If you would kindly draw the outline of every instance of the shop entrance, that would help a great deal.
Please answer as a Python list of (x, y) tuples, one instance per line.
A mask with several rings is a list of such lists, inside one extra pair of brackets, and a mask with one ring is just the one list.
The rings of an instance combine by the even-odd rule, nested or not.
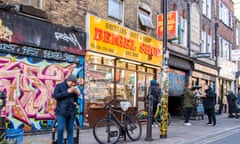
[(169, 100), (168, 104), (169, 112), (172, 116), (181, 116), (183, 115), (182, 98), (181, 96), (169, 96), (168, 100)]

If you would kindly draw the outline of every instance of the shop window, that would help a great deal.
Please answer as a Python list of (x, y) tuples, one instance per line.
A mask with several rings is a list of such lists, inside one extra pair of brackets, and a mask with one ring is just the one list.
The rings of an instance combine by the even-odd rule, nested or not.
[(122, 22), (123, 16), (123, 1), (121, 0), (109, 0), (108, 3), (108, 16), (112, 17), (118, 20), (121, 20)]
[(101, 57), (93, 55), (90, 55), (89, 58), (89, 62), (92, 63), (97, 64), (101, 64), (102, 60), (101, 61)]
[(145, 67), (141, 66), (138, 66), (138, 71), (145, 72)]
[(121, 61), (117, 61), (117, 67), (120, 68), (126, 68), (126, 62)]
[(116, 94), (118, 100), (125, 100), (130, 101), (130, 102), (132, 106), (136, 106), (136, 72), (132, 71), (124, 70), (120, 69), (116, 70), (120, 72), (120, 79), (121, 80), (117, 81)]
[(104, 58), (103, 59), (103, 64), (105, 65), (114, 66), (114, 59)]
[(142, 31), (147, 32), (150, 30), (148, 29), (154, 29), (154, 26), (152, 22), (152, 12), (151, 8), (147, 5), (143, 3), (140, 3), (138, 9), (138, 29)]
[(21, 1), (23, 4), (30, 5), (34, 7), (42, 9), (43, 7), (43, 1), (45, 0), (21, 0)]
[(90, 100), (90, 107), (103, 107), (105, 103), (106, 103), (112, 100), (113, 98), (113, 81), (114, 75), (113, 71), (114, 71), (112, 67), (103, 66), (91, 64), (90, 65), (88, 69), (89, 81), (89, 89), (88, 87), (89, 93), (88, 93)]
[(131, 70), (136, 70), (136, 65), (135, 64), (131, 64), (129, 62), (127, 68)]
[(147, 72), (149, 73), (153, 73), (154, 71), (154, 69), (152, 68), (147, 68)]

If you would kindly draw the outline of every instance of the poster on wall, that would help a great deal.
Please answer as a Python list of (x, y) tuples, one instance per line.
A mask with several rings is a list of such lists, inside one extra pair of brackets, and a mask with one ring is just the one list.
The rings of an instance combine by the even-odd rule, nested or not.
[(183, 94), (184, 86), (185, 85), (186, 73), (182, 71), (174, 69), (170, 69), (169, 76), (169, 96), (179, 96)]

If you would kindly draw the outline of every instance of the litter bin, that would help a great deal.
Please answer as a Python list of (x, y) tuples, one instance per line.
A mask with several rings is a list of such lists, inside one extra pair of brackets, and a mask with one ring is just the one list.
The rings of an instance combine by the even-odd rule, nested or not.
[(22, 144), (23, 139), (23, 135), (24, 131), (21, 129), (6, 129), (5, 134), (6, 132), (6, 141), (7, 139), (8, 143), (13, 144)]

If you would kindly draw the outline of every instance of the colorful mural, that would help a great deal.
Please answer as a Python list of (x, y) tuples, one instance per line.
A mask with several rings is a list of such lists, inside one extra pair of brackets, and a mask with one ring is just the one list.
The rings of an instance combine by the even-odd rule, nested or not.
[[(47, 128), (51, 126), (52, 122), (55, 118), (54, 112), (56, 103), (55, 99), (52, 97), (54, 89), (57, 83), (62, 82), (68, 75), (72, 73), (77, 74), (79, 78), (83, 81), (84, 67), (83, 65), (56, 61), (52, 61), (38, 58), (30, 57), (26, 57), (7, 54), (1, 54), (0, 59), (0, 90), (4, 91), (7, 96), (5, 109), (4, 107), (1, 113), (7, 116), (7, 120), (10, 125), (16, 128), (19, 127), (23, 127), (24, 130), (37, 130)], [(84, 63), (83, 57), (80, 57), (81, 60), (80, 63)], [(79, 87), (82, 95), (83, 95), (83, 88)]]
[(185, 72), (173, 69), (170, 69), (169, 76), (169, 95), (172, 96), (181, 96), (179, 95), (183, 94), (184, 84), (185, 84), (186, 74)]

